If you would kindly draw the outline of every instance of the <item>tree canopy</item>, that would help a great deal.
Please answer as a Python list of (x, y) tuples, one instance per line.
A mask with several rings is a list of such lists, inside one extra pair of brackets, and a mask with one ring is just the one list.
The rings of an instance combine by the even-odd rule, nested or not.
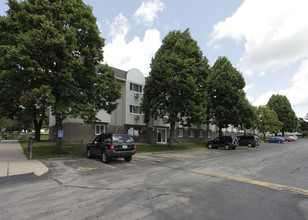
[(277, 133), (281, 128), (282, 124), (279, 120), (277, 115), (275, 111), (269, 108), (269, 106), (265, 105), (267, 106), (259, 106), (257, 110), (257, 114), (258, 118), (257, 123), (257, 129), (262, 133), (263, 133), (264, 139), (265, 141), (265, 136), (267, 132), (273, 133)]
[(1, 28), (0, 33), (1, 38), (0, 57), (1, 70), (0, 75), (0, 91), (2, 115), (11, 117), (17, 114), (27, 114), (33, 116), (33, 120), (39, 123), (45, 116), (46, 107), (50, 107), (52, 113), (56, 118), (56, 129), (62, 129), (62, 120), (67, 117), (80, 117), (87, 122), (92, 122), (96, 120), (96, 113), (103, 108), (109, 113), (116, 108), (115, 102), (120, 96), (120, 90), (111, 67), (98, 65), (103, 61), (103, 53), (104, 39), (99, 36), (99, 31), (91, 7), (84, 4), (82, 0), (46, 0), (38, 1), (28, 0), (24, 1), (8, 0), (9, 9), (6, 17), (0, 17)]
[(210, 70), (207, 59), (203, 55), (196, 41), (192, 39), (188, 29), (183, 32), (179, 31), (172, 31), (162, 40), (162, 45), (156, 53), (151, 63), (151, 69), (144, 88), (144, 95), (142, 101), (142, 110), (144, 113), (144, 119), (147, 124), (152, 119), (164, 118), (164, 116), (169, 116), (165, 123), (170, 123), (170, 131), (169, 146), (173, 146), (173, 139), (175, 124), (178, 123), (188, 126), (195, 124), (201, 124), (205, 122), (206, 118), (206, 79)]
[(284, 137), (284, 133), (287, 131), (291, 132), (294, 131), (297, 126), (297, 118), (295, 112), (294, 112), (288, 99), (286, 96), (277, 94), (278, 95), (273, 94), (270, 98), (267, 104), (271, 109), (275, 111), (277, 115), (279, 120), (282, 124), (281, 131)]
[(253, 115), (252, 109), (249, 104), (245, 97), (245, 92), (242, 90), (245, 86), (245, 82), (243, 77), (241, 73), (236, 70), (232, 65), (230, 61), (225, 57), (219, 57), (216, 61), (211, 69), (211, 72), (208, 78), (207, 85), (208, 98), (209, 108), (209, 118), (212, 124), (218, 125), (220, 136), (223, 128), (227, 128), (229, 125), (233, 125), (236, 127), (244, 126), (248, 123), (242, 116), (242, 110), (244, 110), (247, 115)]

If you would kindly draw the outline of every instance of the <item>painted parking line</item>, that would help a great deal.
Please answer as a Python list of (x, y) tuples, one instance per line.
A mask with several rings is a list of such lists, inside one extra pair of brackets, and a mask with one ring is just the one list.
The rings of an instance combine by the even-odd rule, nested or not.
[(200, 170), (192, 170), (192, 172), (200, 174), (209, 176), (214, 177), (231, 180), (240, 182), (252, 184), (261, 186), (269, 188), (276, 190), (283, 191), (295, 194), (302, 195), (308, 197), (308, 190), (283, 185), (272, 183), (260, 181), (249, 179), (238, 177), (222, 174), (208, 172)]
[(113, 168), (117, 168), (115, 167), (110, 165), (100, 162), (93, 160), (91, 160), (92, 162), (97, 163), (101, 165), (108, 166), (106, 167)]

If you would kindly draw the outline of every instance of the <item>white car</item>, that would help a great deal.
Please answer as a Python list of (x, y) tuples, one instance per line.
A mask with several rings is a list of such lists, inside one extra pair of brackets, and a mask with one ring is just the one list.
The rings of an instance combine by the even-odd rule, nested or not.
[(291, 135), (287, 137), (290, 138), (294, 141), (295, 141), (299, 138), (295, 135)]

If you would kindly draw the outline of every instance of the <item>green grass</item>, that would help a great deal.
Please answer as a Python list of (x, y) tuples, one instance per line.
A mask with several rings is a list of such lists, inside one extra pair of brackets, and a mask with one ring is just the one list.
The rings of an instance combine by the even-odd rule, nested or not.
[[(43, 143), (37, 143), (33, 142), (33, 147), (43, 147), (45, 148), (37, 149), (33, 149), (32, 152), (32, 159), (40, 159), (55, 158), (59, 158), (59, 154), (57, 150), (56, 145), (55, 143), (47, 143), (49, 142)], [(80, 143), (64, 143), (63, 146), (61, 153), (61, 157), (78, 157), (86, 155), (86, 144), (83, 144), (83, 151), (81, 156)], [(29, 154), (28, 149), (29, 140), (23, 139), (25, 140), (18, 140), (21, 145), (24, 151), (24, 153), (29, 160), (30, 156), (30, 152)], [(67, 146), (74, 146), (74, 148), (64, 148)]]

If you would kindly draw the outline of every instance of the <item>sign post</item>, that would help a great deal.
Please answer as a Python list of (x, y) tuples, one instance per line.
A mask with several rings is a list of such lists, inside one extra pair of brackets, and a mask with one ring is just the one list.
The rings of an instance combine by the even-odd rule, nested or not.
[(64, 134), (63, 130), (58, 130), (58, 135), (59, 147), (58, 152), (59, 150), (59, 157), (61, 157), (62, 146), (62, 142), (63, 134)]

